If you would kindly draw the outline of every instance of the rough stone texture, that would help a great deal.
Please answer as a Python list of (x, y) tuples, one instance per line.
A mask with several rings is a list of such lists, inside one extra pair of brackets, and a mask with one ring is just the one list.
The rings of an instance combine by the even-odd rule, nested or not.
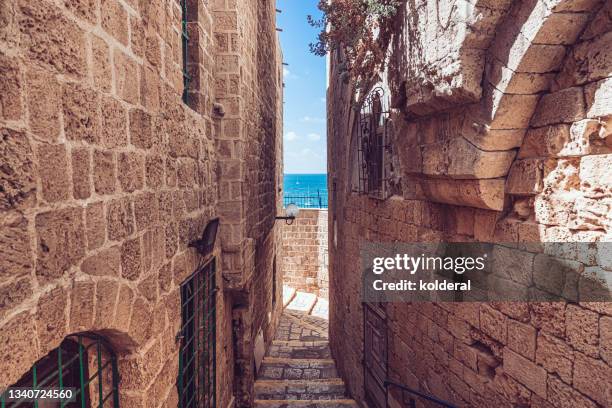
[[(275, 28), (275, 2), (241, 1), (189, 1), (187, 67), (192, 80), (184, 91), (180, 2), (160, 0), (23, 0), (3, 2), (0, 8), (0, 327), (0, 390), (10, 386), (69, 335), (88, 330), (105, 336), (119, 356), (121, 382), (118, 393), (123, 406), (177, 406), (178, 347), (175, 338), (181, 324), (180, 284), (195, 271), (200, 259), (188, 243), (200, 236), (209, 219), (222, 217), (215, 253), (217, 261), (217, 406), (226, 407), (235, 396), (235, 407), (251, 407), (254, 377), (234, 373), (234, 368), (249, 366), (255, 337), (262, 331), (268, 344), (272, 339), (282, 309), (281, 290), (280, 255), (280, 229), (273, 218), (280, 210), (282, 175), (282, 58)], [(226, 51), (216, 47), (213, 37), (222, 33), (229, 39)], [(234, 321), (233, 310), (242, 308), (253, 311)], [(240, 276), (240, 285), (225, 282), (221, 275)], [(212, 110), (215, 101), (224, 105), (225, 117)], [(231, 144), (229, 154), (222, 144)], [(233, 171), (218, 173), (218, 167)], [(225, 80), (226, 89), (216, 86)]]
[(328, 288), (328, 265), (327, 252), (328, 248), (327, 239), (328, 232), (327, 223), (328, 215), (326, 210), (301, 209), (298, 218), (290, 225), (283, 225), (282, 249), (283, 257), (280, 267), (283, 272), (283, 283), (293, 288), (315, 294), (327, 298)]
[(608, 126), (612, 113), (610, 101), (610, 31), (612, 24), (609, 2), (568, 0), (459, 2), (419, 0), (406, 3), (393, 29), (390, 60), (378, 86), (383, 87), (391, 107), (394, 133), (391, 140), (392, 179), (402, 187), (384, 201), (356, 192), (358, 135), (353, 82), (345, 83), (339, 52), (331, 55), (328, 95), (328, 175), (330, 184), (329, 234), (330, 346), (348, 390), (358, 401), (364, 401), (364, 309), (361, 296), (360, 245), (364, 242), (503, 242), (508, 247), (498, 264), (515, 283), (535, 274), (540, 289), (566, 293), (571, 302), (497, 303), (486, 304), (444, 303), (385, 304), (389, 377), (462, 407), (524, 406), (541, 407), (602, 407), (610, 405), (609, 306), (577, 301), (578, 293), (552, 279), (562, 267), (587, 276), (603, 276), (607, 258), (568, 249), (561, 253), (551, 253), (544, 243), (609, 241), (611, 229), (612, 166)]

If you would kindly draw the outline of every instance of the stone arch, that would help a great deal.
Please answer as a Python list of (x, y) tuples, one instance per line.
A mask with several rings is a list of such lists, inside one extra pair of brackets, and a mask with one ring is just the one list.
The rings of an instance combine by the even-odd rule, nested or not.
[[(450, 110), (446, 119), (434, 116), (420, 120), (424, 128), (436, 128), (438, 141), (423, 148), (423, 190), (426, 196), (434, 201), (496, 210), (500, 211), (506, 209), (509, 201), (506, 192), (508, 175), (539, 103), (542, 94), (550, 90), (568, 50), (576, 41), (602, 2), (598, 0), (586, 1), (560, 0), (531, 0), (514, 3), (496, 28), (496, 34), (487, 50), (482, 79), (482, 97), (479, 103), (468, 105)], [(440, 127), (446, 127), (448, 136), (440, 136)]]
[[(88, 276), (79, 273), (76, 278), (54, 282), (54, 286), (42, 291), (24, 302), (0, 322), (0, 345), (11, 353), (4, 353), (0, 359), (0, 389), (10, 386), (30, 370), (32, 365), (57, 347), (69, 336), (81, 333), (90, 333), (102, 336), (117, 355), (120, 376), (123, 380), (120, 385), (120, 399), (131, 398), (131, 391), (143, 392), (159, 372), (161, 357), (165, 351), (169, 356), (178, 352), (172, 328), (165, 330), (157, 325), (166, 325), (167, 321), (180, 323), (180, 299), (177, 288), (154, 307), (145, 299), (140, 290), (124, 280), (113, 277)], [(175, 362), (173, 358), (167, 362), (168, 370), (164, 375), (176, 375)]]

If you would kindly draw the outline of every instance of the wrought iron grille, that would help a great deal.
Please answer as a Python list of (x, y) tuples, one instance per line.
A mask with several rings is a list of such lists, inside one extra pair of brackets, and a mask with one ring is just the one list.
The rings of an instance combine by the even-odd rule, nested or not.
[(187, 30), (188, 18), (188, 9), (187, 4), (188, 0), (181, 0), (182, 19), (181, 24), (182, 55), (182, 63), (183, 61), (182, 71), (184, 87), (182, 97), (184, 103), (188, 103), (188, 97), (190, 82), (191, 80), (188, 69), (188, 52), (189, 42), (190, 38)]
[(358, 128), (358, 140), (357, 147), (358, 151), (359, 193), (369, 195), (376, 198), (385, 199), (390, 195), (389, 183), (392, 170), (390, 136), (390, 122), (388, 102), (385, 92), (382, 87), (375, 87), (365, 99), (360, 110)]
[(178, 388), (179, 392), (179, 408), (216, 408), (216, 283), (215, 279), (216, 265), (215, 258), (212, 258), (181, 284), (181, 296), (182, 326), (179, 335), (181, 343), (179, 358)]
[(6, 393), (0, 396), (0, 407), (5, 408), (39, 408), (52, 406), (62, 408), (87, 408), (91, 407), (106, 408), (119, 408), (118, 383), (119, 379), (116, 356), (112, 349), (104, 339), (97, 335), (84, 333), (67, 337), (58, 348), (54, 350), (33, 365), (30, 371), (10, 388), (31, 388), (35, 389), (54, 388), (63, 390), (74, 389), (76, 398), (71, 401), (58, 401), (53, 403), (40, 401), (29, 402), (25, 400), (9, 401)]

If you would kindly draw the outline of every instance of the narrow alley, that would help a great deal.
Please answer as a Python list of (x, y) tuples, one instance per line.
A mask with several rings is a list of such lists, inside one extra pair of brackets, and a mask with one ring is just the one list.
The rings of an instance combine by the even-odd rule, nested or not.
[(283, 289), (283, 302), (285, 306), (276, 334), (261, 364), (255, 384), (255, 407), (284, 408), (296, 407), (313, 408), (325, 407), (332, 408), (351, 407), (358, 408), (356, 402), (347, 396), (345, 384), (339, 376), (330, 352), (328, 337), (328, 301), (306, 292), (300, 292), (286, 286)]

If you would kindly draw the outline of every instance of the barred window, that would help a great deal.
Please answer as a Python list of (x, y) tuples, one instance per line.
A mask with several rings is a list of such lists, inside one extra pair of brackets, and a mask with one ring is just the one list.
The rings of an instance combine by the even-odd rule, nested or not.
[(105, 408), (119, 408), (118, 383), (119, 379), (116, 356), (111, 348), (104, 338), (94, 334), (83, 333), (68, 337), (55, 349), (34, 364), (30, 371), (9, 388), (27, 388), (40, 389), (51, 388), (64, 390), (73, 389), (74, 395), (71, 401), (62, 401), (40, 400), (36, 402), (30, 402), (25, 400), (9, 401), (8, 394), (4, 393), (0, 399), (0, 406), (10, 408), (47, 408), (51, 407), (74, 408), (96, 407)]
[(179, 391), (179, 408), (207, 408), (216, 406), (216, 286), (215, 275), (216, 269), (215, 258), (212, 258), (181, 284), (181, 298), (182, 326), (179, 334), (181, 341), (179, 357), (178, 391)]
[(366, 97), (361, 108), (358, 119), (357, 150), (358, 182), (357, 188), (359, 193), (385, 200), (390, 194), (389, 186), (392, 170), (390, 135), (392, 128), (387, 99), (383, 88), (377, 86)]

